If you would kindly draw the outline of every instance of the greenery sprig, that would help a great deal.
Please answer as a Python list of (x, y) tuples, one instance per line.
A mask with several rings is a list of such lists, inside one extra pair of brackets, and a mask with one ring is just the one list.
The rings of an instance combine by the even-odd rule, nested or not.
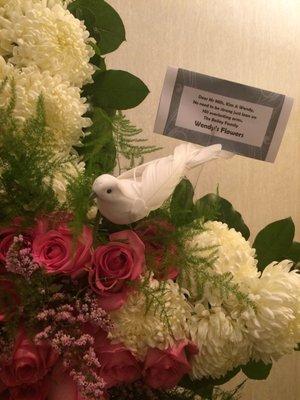
[(3, 90), (6, 85), (10, 85), (11, 91), (11, 95), (8, 105), (0, 108), (0, 192), (1, 212), (0, 210), (1, 223), (10, 222), (15, 217), (20, 216), (28, 222), (32, 221), (38, 214), (48, 213), (58, 208), (58, 202), (51, 185), (54, 173), (60, 168), (62, 164), (68, 161), (69, 157), (60, 156), (55, 152), (53, 144), (55, 140), (53, 134), (46, 127), (46, 119), (42, 94), (38, 99), (35, 114), (23, 123), (15, 118), (13, 113), (16, 101), (16, 94), (14, 82), (6, 80), (1, 84), (0, 91)]

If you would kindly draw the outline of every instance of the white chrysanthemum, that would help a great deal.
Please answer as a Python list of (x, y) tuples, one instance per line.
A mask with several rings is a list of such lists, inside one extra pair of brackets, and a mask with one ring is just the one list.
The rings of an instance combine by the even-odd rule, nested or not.
[(16, 19), (23, 15), (36, 3), (43, 4), (43, 6), (51, 8), (56, 4), (58, 4), (66, 8), (69, 3), (62, 0), (0, 0), (0, 54), (5, 56), (12, 55), (13, 47), (13, 42), (11, 38), (11, 21)]
[[(202, 257), (207, 258), (214, 256), (216, 260), (214, 263), (214, 271), (219, 274), (231, 272), (233, 276), (233, 280), (237, 283), (242, 284), (247, 280), (258, 276), (257, 266), (257, 261), (255, 258), (255, 250), (250, 246), (249, 242), (244, 239), (240, 232), (228, 228), (227, 224), (215, 221), (209, 221), (204, 224), (204, 231), (194, 237), (189, 244), (194, 247), (197, 246)], [(187, 289), (191, 291), (193, 284), (192, 279), (187, 284)]]
[[(156, 312), (152, 306), (148, 311), (146, 308), (145, 296), (142, 292), (138, 291), (132, 293), (122, 308), (114, 312), (110, 315), (114, 323), (114, 328), (110, 334), (110, 337), (117, 342), (122, 342), (140, 359), (144, 358), (149, 347), (165, 349), (173, 345), (175, 341), (187, 338), (188, 327), (187, 321), (190, 317), (190, 306), (186, 300), (184, 295), (180, 292), (178, 285), (171, 281), (167, 281), (163, 294), (158, 293), (155, 295), (160, 296), (160, 301), (164, 304), (163, 309), (158, 308)], [(150, 284), (151, 289), (158, 288), (159, 282), (153, 279)]]
[[(43, 94), (46, 117), (46, 124), (54, 134), (55, 140), (53, 144), (59, 150), (63, 152), (69, 152), (71, 146), (78, 144), (82, 133), (82, 128), (89, 126), (91, 122), (88, 118), (83, 118), (82, 115), (86, 113), (88, 106), (85, 102), (86, 99), (80, 97), (80, 89), (76, 87), (72, 87), (59, 76), (52, 77), (48, 72), (41, 73), (37, 67), (30, 67), (19, 70), (12, 67), (8, 68), (8, 77), (14, 79), (15, 83), (17, 100), (14, 113), (17, 118), (23, 120), (34, 114), (39, 94)], [(6, 105), (10, 97), (10, 87), (6, 84), (6, 88), (0, 96), (0, 106)]]
[(219, 378), (234, 368), (249, 361), (251, 353), (251, 345), (247, 339), (243, 331), (243, 323), (238, 319), (234, 318), (221, 306), (208, 309), (200, 302), (195, 304), (193, 315), (190, 321), (190, 329), (191, 339), (200, 349), (199, 354), (193, 357), (191, 377), (195, 379), (200, 379), (203, 377), (208, 377)]
[(10, 2), (4, 7), (0, 13), (0, 30), (2, 55), (6, 55), (13, 54), (8, 60), (18, 67), (34, 66), (38, 66), (41, 71), (48, 71), (52, 75), (58, 74), (73, 85), (80, 87), (84, 84), (91, 81), (91, 77), (94, 71), (94, 67), (89, 62), (90, 58), (94, 55), (94, 50), (89, 44), (93, 39), (89, 37), (89, 33), (82, 21), (77, 19), (57, 1), (37, 1), (33, 0), (20, 2), (18, 0)]
[(282, 356), (292, 351), (300, 341), (300, 274), (295, 271), (290, 271), (292, 263), (286, 260), (279, 263), (274, 262), (265, 268), (260, 279), (254, 279), (249, 282), (250, 297), (256, 305), (256, 312), (252, 309), (243, 312), (241, 316), (244, 321), (247, 328), (249, 340), (253, 343), (253, 357), (258, 360), (260, 359), (267, 363), (278, 359)]
[(95, 204), (94, 206), (90, 207), (89, 211), (88, 209), (87, 218), (90, 220), (92, 220), (96, 218), (98, 210), (98, 208)]
[(8, 65), (5, 60), (1, 55), (0, 58), (0, 81), (3, 81), (8, 75), (11, 69), (9, 65)]
[(67, 187), (70, 181), (70, 179), (78, 177), (80, 173), (84, 172), (85, 166), (84, 162), (80, 162), (76, 161), (68, 162), (62, 165), (61, 169), (54, 174), (52, 181), (52, 187), (54, 191), (59, 202), (62, 204), (66, 202)]

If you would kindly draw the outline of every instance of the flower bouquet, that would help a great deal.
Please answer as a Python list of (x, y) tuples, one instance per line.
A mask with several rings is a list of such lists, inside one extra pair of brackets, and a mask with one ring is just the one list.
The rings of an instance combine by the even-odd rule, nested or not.
[[(147, 188), (165, 193), (157, 204), (148, 209), (140, 197), (127, 209), (141, 170), (150, 179), (154, 171), (174, 177), (174, 162), (182, 162), (184, 151), (202, 154), (198, 148), (180, 145), (172, 156), (142, 166), (143, 156), (158, 149), (145, 143), (138, 130), (129, 122), (121, 111), (136, 106), (146, 97), (148, 90), (141, 80), (126, 71), (107, 69), (103, 55), (113, 51), (125, 40), (125, 29), (117, 12), (103, 0), (0, 0), (0, 350), (0, 399), (18, 400), (183, 399), (234, 399), (236, 391), (227, 394), (218, 387), (242, 371), (250, 379), (266, 379), (276, 359), (299, 348), (300, 336), (300, 276), (296, 265), (300, 258), (299, 243), (293, 241), (295, 227), (290, 218), (274, 222), (260, 231), (252, 246), (247, 241), (251, 233), (240, 215), (217, 191), (194, 201), (193, 185), (185, 178), (180, 180), (185, 164), (169, 186), (155, 187), (155, 178)], [(108, 201), (116, 187), (120, 192), (115, 203)], [(125, 174), (122, 183), (110, 174), (115, 170), (115, 175)], [(98, 198), (97, 204), (91, 195), (92, 187)], [(99, 189), (103, 181), (110, 183)]]

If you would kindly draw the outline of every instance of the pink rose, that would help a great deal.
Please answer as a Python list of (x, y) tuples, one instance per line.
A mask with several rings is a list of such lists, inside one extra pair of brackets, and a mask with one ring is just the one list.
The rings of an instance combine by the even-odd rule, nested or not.
[(0, 228), (0, 263), (5, 263), (7, 253), (10, 247), (13, 243), (14, 237), (15, 237), (21, 234), (25, 236), (27, 240), (31, 241), (32, 239), (32, 232), (28, 229), (24, 229), (21, 224), (21, 220), (20, 218), (16, 218), (10, 227)]
[(101, 363), (100, 374), (106, 384), (106, 389), (115, 386), (134, 382), (141, 378), (141, 365), (130, 351), (126, 347), (121, 344), (113, 344), (105, 337), (105, 333), (100, 331), (96, 336), (95, 347), (96, 353)]
[(146, 356), (143, 374), (145, 382), (151, 387), (155, 389), (170, 389), (177, 385), (178, 383), (184, 375), (190, 372), (191, 366), (188, 359), (187, 354), (193, 355), (198, 353), (198, 349), (194, 344), (190, 344), (186, 341), (181, 341), (171, 348), (164, 350), (160, 350), (156, 348), (149, 348)]
[(15, 345), (11, 361), (0, 368), (0, 378), (6, 386), (11, 387), (22, 385), (30, 385), (34, 384), (45, 377), (46, 375), (53, 366), (57, 360), (57, 355), (48, 344), (34, 345), (26, 336), (23, 330), (20, 330)]
[(92, 230), (84, 225), (82, 233), (75, 242), (71, 231), (64, 222), (53, 229), (47, 230), (47, 225), (44, 220), (38, 222), (38, 227), (36, 231), (36, 236), (33, 241), (32, 248), (34, 261), (43, 267), (48, 274), (64, 274), (69, 275), (75, 278), (87, 268), (91, 261), (91, 251), (93, 240)]
[(145, 248), (146, 262), (148, 267), (153, 270), (155, 279), (174, 279), (177, 277), (179, 270), (176, 266), (176, 258), (178, 258), (178, 252), (177, 247), (174, 243), (174, 239), (173, 235), (175, 231), (175, 227), (165, 220), (154, 220), (147, 223), (143, 222), (139, 224), (136, 230), (137, 233), (145, 244)]
[(50, 384), (49, 391), (47, 398), (47, 400), (85, 400), (80, 394), (75, 383), (61, 363), (57, 363), (53, 370), (49, 383)]
[(120, 308), (126, 300), (130, 288), (128, 282), (137, 280), (141, 275), (145, 263), (144, 252), (145, 247), (143, 243), (140, 239), (133, 231), (128, 230), (109, 235), (110, 243), (98, 247), (95, 251), (93, 256), (92, 267), (89, 274), (89, 283), (94, 292), (98, 294), (100, 298), (100, 304), (106, 310), (114, 310)]
[(14, 228), (1, 228), (0, 231), (0, 262), (5, 262), (7, 253), (9, 249), (13, 242), (14, 238), (17, 234), (17, 230)]
[(46, 399), (48, 392), (48, 384), (47, 380), (42, 380), (44, 381), (39, 381), (33, 384), (27, 385), (23, 385), (15, 387), (10, 389), (10, 400), (46, 400)]

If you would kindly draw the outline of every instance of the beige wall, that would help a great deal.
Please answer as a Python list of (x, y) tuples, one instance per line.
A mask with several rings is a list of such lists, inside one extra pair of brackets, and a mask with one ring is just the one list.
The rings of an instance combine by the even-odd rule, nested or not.
[[(227, 162), (219, 161), (206, 166), (201, 173), (197, 190), (198, 195), (215, 190), (216, 184), (220, 183), (220, 194), (232, 201), (236, 208), (241, 211), (253, 234), (273, 220), (292, 216), (297, 226), (297, 239), (300, 240), (300, 78), (300, 0), (108, 0), (119, 12), (123, 19), (127, 32), (127, 40), (117, 52), (107, 57), (110, 68), (128, 70), (142, 78), (149, 87), (151, 92), (147, 99), (136, 109), (127, 113), (136, 124), (142, 128), (152, 142), (164, 147), (162, 153), (169, 153), (175, 144), (175, 141), (153, 133), (153, 127), (163, 80), (167, 65), (173, 65), (188, 69), (290, 95), (296, 99), (290, 121), (275, 164), (266, 163), (238, 156)], [(296, 355), (287, 357), (277, 364), (268, 380), (262, 383), (248, 383), (243, 398), (249, 400), (300, 400), (300, 352), (296, 361)], [(196, 183), (196, 174), (190, 178)]]

